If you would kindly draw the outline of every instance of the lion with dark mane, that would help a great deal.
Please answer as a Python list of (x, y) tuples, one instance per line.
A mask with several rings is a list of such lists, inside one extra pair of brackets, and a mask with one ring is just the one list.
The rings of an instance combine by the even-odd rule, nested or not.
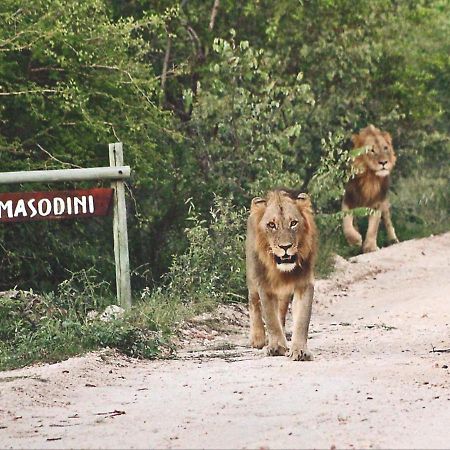
[[(294, 360), (312, 360), (312, 355), (307, 348), (307, 341), (314, 290), (314, 263), (317, 251), (316, 242), (316, 229), (309, 197), (303, 193), (298, 194), (286, 189), (278, 189), (268, 193), (265, 198), (256, 197), (252, 201), (247, 227), (246, 254), (246, 270), (249, 300), (250, 324), (250, 343), (253, 347), (262, 348), (266, 343), (266, 328), (268, 333), (267, 351), (269, 355), (287, 355)], [(291, 345), (289, 351), (284, 327), (286, 315), (292, 299), (293, 327)]]
[[(349, 181), (346, 187), (341, 209), (346, 213), (343, 219), (343, 231), (348, 243), (352, 245), (362, 246), (363, 252), (369, 252), (377, 250), (377, 234), (381, 216), (384, 221), (388, 238), (392, 242), (398, 242), (391, 218), (388, 197), (388, 191), (390, 183), (390, 175), (395, 165), (396, 159), (390, 134), (382, 131), (372, 125), (370, 125), (351, 137), (355, 149), (364, 148), (364, 152), (356, 157), (353, 162), (355, 174)], [(350, 210), (359, 207), (366, 207), (374, 209), (374, 213), (369, 216), (368, 227), (364, 243), (361, 235), (354, 226), (354, 220)]]

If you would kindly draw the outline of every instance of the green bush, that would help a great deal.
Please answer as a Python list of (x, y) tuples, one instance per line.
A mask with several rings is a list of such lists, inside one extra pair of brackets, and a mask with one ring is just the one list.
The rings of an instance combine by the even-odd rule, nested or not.
[(393, 205), (393, 215), (400, 240), (404, 240), (436, 234), (447, 231), (450, 217), (450, 205), (448, 192), (449, 178), (447, 170), (431, 170), (430, 172), (422, 171), (418, 171), (410, 178), (401, 178), (397, 180), (394, 193), (391, 196), (391, 201)]
[(105, 306), (111, 303), (111, 298), (100, 296), (105, 286), (97, 286), (93, 280), (93, 271), (82, 271), (61, 284), (57, 292), (44, 295), (37, 295), (32, 292), (12, 291), (0, 294), (0, 370), (18, 367), (37, 361), (53, 362), (91, 350), (108, 347), (117, 349), (130, 356), (141, 358), (155, 358), (160, 352), (160, 346), (168, 346), (168, 341), (162, 332), (152, 330), (148, 323), (139, 323), (133, 319), (133, 312), (121, 319), (106, 322), (99, 320), (97, 315), (90, 317), (89, 313), (97, 313), (103, 310)]
[(199, 218), (192, 202), (190, 206), (190, 213), (189, 217), (190, 227), (185, 230), (189, 244), (185, 252), (179, 255), (174, 255), (172, 264), (162, 280), (162, 285), (152, 291), (144, 292), (141, 307), (147, 310), (155, 304), (166, 304), (168, 311), (179, 308), (184, 308), (192, 312), (197, 312), (216, 305), (220, 302), (241, 301), (246, 298), (245, 287), (245, 266), (244, 251), (245, 229), (245, 210), (232, 207), (231, 203), (216, 196), (214, 204), (210, 211), (210, 217), (209, 221)]

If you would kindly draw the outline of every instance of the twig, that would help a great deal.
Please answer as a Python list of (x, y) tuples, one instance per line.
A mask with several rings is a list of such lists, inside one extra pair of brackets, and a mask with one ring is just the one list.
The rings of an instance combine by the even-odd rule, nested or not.
[(64, 72), (65, 70), (65, 69), (57, 67), (53, 67), (49, 66), (51, 67), (38, 67), (32, 68), (31, 67), (30, 72), (36, 72), (51, 71)]
[(58, 91), (55, 89), (44, 89), (40, 90), (32, 90), (22, 91), (4, 92), (0, 92), (0, 96), (7, 96), (22, 95), (36, 93), (55, 93)]
[(112, 417), (120, 415), (123, 415), (127, 413), (125, 411), (115, 410), (110, 412), (103, 412), (94, 414), (96, 415), (100, 415), (105, 416)]
[(170, 56), (172, 41), (170, 34), (167, 39), (167, 43), (165, 55), (163, 65), (163, 69), (161, 79), (161, 87), (164, 92), (165, 88), (165, 87), (167, 76), (168, 67)]
[(62, 428), (66, 427), (70, 427), (79, 426), (80, 424), (73, 423), (71, 424), (50, 424), (49, 427)]
[(134, 79), (130, 72), (126, 70), (116, 66), (101, 65), (97, 64), (93, 64), (91, 65), (83, 65), (83, 67), (89, 68), (109, 70), (116, 71), (120, 72), (126, 75), (129, 79), (131, 83), (136, 89), (145, 99), (150, 104), (155, 107), (156, 107), (155, 103), (151, 100), (139, 86), (137, 82)]
[(101, 69), (116, 71), (122, 72), (126, 72), (126, 71), (116, 66), (105, 65), (97, 64), (92, 64), (88, 65), (83, 65), (82, 67), (88, 68)]
[(111, 127), (112, 132), (118, 143), (119, 141), (120, 143), (120, 138), (118, 136), (114, 127), (113, 123), (104, 121), (102, 123)]
[(226, 295), (229, 295), (243, 300), (247, 300), (245, 299), (247, 298), (241, 295), (230, 292), (227, 292)]
[(46, 150), (39, 144), (37, 142), (37, 147), (50, 157), (50, 158), (59, 163), (63, 165), (70, 166), (76, 168), (80, 168), (82, 167), (71, 163), (65, 162), (62, 161), (55, 157)]
[(450, 353), (450, 348), (442, 349), (436, 349), (432, 344), (432, 350), (429, 352), (438, 353)]

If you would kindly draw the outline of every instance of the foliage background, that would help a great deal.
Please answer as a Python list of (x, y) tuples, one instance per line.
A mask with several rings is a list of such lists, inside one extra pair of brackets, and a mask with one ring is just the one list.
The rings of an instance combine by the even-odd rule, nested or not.
[[(448, 230), (449, 205), (448, 194), (450, 115), (450, 4), (444, 0), (303, 0), (253, 1), (209, 0), (93, 0), (85, 3), (72, 0), (3, 0), (0, 6), (0, 162), (2, 171), (102, 166), (108, 164), (107, 143), (121, 140), (124, 144), (126, 163), (133, 167), (133, 177), (128, 186), (130, 252), (135, 294), (150, 308), (146, 320), (155, 316), (155, 299), (163, 305), (208, 304), (213, 301), (231, 301), (245, 297), (243, 250), (245, 211), (251, 197), (279, 184), (311, 192), (322, 236), (319, 272), (327, 273), (329, 255), (334, 251), (350, 254), (340, 235), (338, 212), (345, 179), (351, 133), (371, 123), (392, 133), (399, 158), (393, 181), (393, 214), (400, 240)], [(0, 289), (16, 287), (49, 292), (75, 272), (95, 268), (101, 281), (113, 282), (114, 275), (110, 223), (105, 219), (73, 222), (19, 224), (0, 227)], [(47, 189), (51, 186), (22, 186), (27, 189)]]

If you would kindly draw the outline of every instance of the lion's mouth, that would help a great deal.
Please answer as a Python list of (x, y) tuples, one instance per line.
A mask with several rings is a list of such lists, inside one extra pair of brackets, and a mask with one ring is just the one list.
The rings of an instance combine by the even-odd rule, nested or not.
[(274, 255), (275, 263), (278, 265), (289, 264), (293, 264), (295, 263), (297, 259), (297, 255), (287, 255), (287, 254), (281, 257)]
[(383, 169), (380, 169), (376, 171), (376, 175), (383, 177), (389, 175), (390, 172), (389, 169), (385, 168), (381, 168)]

